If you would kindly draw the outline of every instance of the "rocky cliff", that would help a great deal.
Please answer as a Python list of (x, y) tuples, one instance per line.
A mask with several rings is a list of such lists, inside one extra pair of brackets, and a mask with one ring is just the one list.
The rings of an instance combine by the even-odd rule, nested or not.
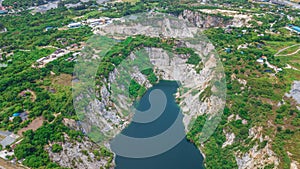
[(178, 17), (185, 19), (196, 26), (200, 28), (206, 29), (207, 28), (218, 27), (223, 28), (229, 25), (232, 25), (233, 22), (232, 19), (225, 19), (224, 17), (213, 15), (206, 14), (204, 13), (187, 10), (183, 10), (185, 11)]
[(252, 19), (252, 16), (240, 13), (236, 11), (220, 10), (212, 10), (205, 9), (197, 11), (185, 10), (184, 9), (183, 13), (178, 17), (184, 19), (196, 26), (203, 29), (212, 28), (217, 28), (215, 27), (224, 28), (228, 26), (239, 27), (247, 26), (246, 27), (250, 26), (249, 21), (253, 20)]
[[(70, 140), (67, 135), (65, 138), (66, 142), (54, 143), (51, 144), (45, 148), (46, 150), (49, 154), (50, 159), (54, 162), (58, 163), (60, 166), (74, 169), (78, 168), (79, 169), (88, 169), (103, 168), (112, 169), (115, 167), (111, 163), (113, 159), (113, 156), (106, 155), (101, 153), (100, 147), (96, 144), (92, 142), (87, 138), (84, 138), (79, 141), (70, 141)], [(62, 148), (63, 149), (59, 152), (54, 152), (53, 153), (52, 148), (54, 144), (59, 144)]]

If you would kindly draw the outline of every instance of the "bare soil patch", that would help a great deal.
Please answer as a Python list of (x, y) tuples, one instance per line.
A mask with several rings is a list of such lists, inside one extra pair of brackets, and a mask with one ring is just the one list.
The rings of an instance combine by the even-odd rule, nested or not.
[(16, 165), (6, 161), (0, 158), (0, 169), (4, 168), (5, 169), (24, 169), (26, 168), (21, 166), (16, 164)]
[(26, 131), (31, 130), (35, 131), (42, 126), (44, 121), (43, 117), (39, 117), (37, 118), (31, 122), (28, 126), (18, 131), (18, 135), (23, 136), (22, 133)]

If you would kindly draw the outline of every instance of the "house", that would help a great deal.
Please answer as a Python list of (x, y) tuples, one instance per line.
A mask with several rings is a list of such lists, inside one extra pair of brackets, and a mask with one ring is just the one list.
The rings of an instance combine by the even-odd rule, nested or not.
[(43, 58), (37, 59), (39, 60), (35, 61), (39, 63), (46, 59), (46, 57), (41, 57)]
[(0, 10), (0, 14), (7, 14), (9, 12), (6, 10)]
[(51, 30), (56, 28), (54, 27), (49, 26), (45, 28), (45, 31), (48, 31)]
[(109, 9), (108, 8), (102, 7), (101, 7), (97, 10), (101, 11), (105, 11)]
[(258, 61), (257, 62), (261, 64), (262, 64), (264, 63), (264, 59), (260, 58), (256, 60)]
[(27, 112), (23, 112), (21, 113), (14, 113), (12, 117), (10, 117), (10, 120), (12, 120), (16, 117), (20, 117), (22, 120), (23, 121), (28, 120), (28, 113)]
[(0, 10), (6, 10), (6, 8), (0, 4)]
[(12, 151), (3, 150), (1, 151), (0, 152), (0, 157), (6, 160), (8, 160), (7, 157), (9, 156), (13, 156), (14, 154), (14, 152)]
[(20, 114), (19, 117), (21, 117), (22, 121), (28, 120), (28, 113), (26, 112), (24, 112)]
[(59, 54), (65, 52), (63, 49), (58, 49), (53, 53), (55, 54)]
[(278, 5), (283, 6), (287, 5), (283, 2), (278, 0), (271, 0), (272, 3)]
[(226, 53), (231, 53), (232, 49), (231, 51), (231, 48), (226, 48), (225, 52), (226, 50)]
[(292, 26), (292, 29), (297, 32), (300, 33), (300, 27), (296, 26)]
[(265, 60), (267, 60), (267, 57), (265, 56), (260, 57)]
[(19, 117), (20, 115), (20, 113), (15, 113), (14, 112), (13, 117)]
[(0, 131), (0, 134), (1, 138), (5, 138), (0, 140), (0, 144), (1, 144), (3, 148), (9, 145), (10, 145), (16, 141), (17, 138), (18, 140), (19, 136), (10, 132), (6, 131)]
[(5, 7), (1, 5), (1, 2), (0, 5), (0, 14), (7, 14), (8, 12)]
[(79, 22), (75, 23), (72, 23), (67, 26), (70, 28), (78, 28), (82, 26), (83, 25)]
[(294, 33), (300, 34), (300, 27), (298, 26), (293, 25), (289, 25), (285, 28), (292, 32), (296, 32)]
[(10, 134), (10, 135), (3, 139), (0, 143), (2, 146), (2, 147), (6, 147), (6, 146), (10, 145), (16, 141), (17, 138), (18, 140), (19, 136), (14, 134)]
[(264, 72), (268, 73), (272, 73), (272, 70), (266, 69), (268, 70), (264, 70)]
[(89, 19), (85, 22), (87, 22), (87, 24), (96, 25), (98, 25), (102, 23), (105, 23), (105, 20), (101, 19)]
[(233, 29), (229, 28), (226, 28), (225, 31), (225, 33), (230, 34), (228, 33), (232, 33)]

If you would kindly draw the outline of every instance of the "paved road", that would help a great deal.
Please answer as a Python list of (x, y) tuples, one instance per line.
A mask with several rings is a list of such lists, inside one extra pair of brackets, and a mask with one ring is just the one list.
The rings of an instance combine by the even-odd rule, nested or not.
[(294, 3), (287, 0), (283, 0), (284, 2), (294, 7), (295, 8), (300, 9), (300, 4)]
[(288, 0), (272, 0), (275, 1), (282, 2), (286, 4), (287, 5), (291, 6), (297, 9), (300, 9), (300, 4), (294, 3), (295, 2), (291, 2)]

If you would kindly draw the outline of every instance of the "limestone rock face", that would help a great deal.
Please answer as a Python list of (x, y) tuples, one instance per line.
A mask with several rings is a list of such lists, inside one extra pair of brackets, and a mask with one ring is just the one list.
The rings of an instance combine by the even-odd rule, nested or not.
[[(249, 21), (250, 21), (252, 17), (247, 15), (241, 14), (236, 11), (232, 11), (220, 10), (221, 11), (215, 10), (209, 10), (203, 9), (202, 11), (198, 11), (184, 10), (182, 14), (178, 17), (185, 19), (196, 26), (203, 29), (211, 28), (215, 27), (224, 28), (228, 26), (241, 27), (246, 26), (250, 26)], [(224, 16), (221, 16), (216, 14), (220, 14)]]
[(232, 145), (234, 143), (235, 135), (234, 133), (226, 133), (224, 130), (223, 132), (227, 134), (225, 134), (226, 136), (226, 142), (223, 143), (222, 148), (224, 148), (229, 145)]
[[(300, 81), (294, 81), (294, 82), (291, 89), (289, 93), (286, 94), (287, 97), (290, 97), (294, 99), (297, 103), (298, 104), (300, 105)], [(297, 108), (300, 110), (300, 107)]]
[(299, 169), (300, 168), (300, 164), (296, 161), (292, 161), (291, 164), (290, 169)]
[[(93, 154), (93, 150), (100, 150), (99, 146), (98, 146), (94, 143), (88, 140), (88, 138), (84, 138), (81, 142), (75, 141), (68, 141), (68, 139), (66, 135), (65, 137), (67, 141), (63, 143), (55, 143), (61, 145), (63, 149), (61, 152), (57, 153), (53, 153), (51, 150), (51, 144), (47, 147), (45, 148), (48, 153), (49, 153), (50, 159), (54, 162), (58, 163), (60, 166), (69, 168), (88, 169), (93, 169), (103, 167), (105, 167), (110, 159), (110, 157), (97, 157)], [(112, 166), (108, 168), (112, 169), (114, 167)]]
[(260, 150), (258, 150), (258, 145), (256, 145), (252, 148), (246, 153), (240, 156), (236, 157), (236, 159), (238, 166), (239, 169), (254, 169), (263, 168), (268, 165), (274, 164), (274, 169), (278, 168), (279, 163), (279, 159), (276, 157), (275, 153), (271, 150), (271, 146), (268, 144), (267, 143), (266, 147)]
[(280, 161), (276, 154), (272, 151), (271, 142), (270, 138), (267, 136), (263, 137), (262, 133), (263, 129), (262, 127), (254, 127), (249, 130), (249, 138), (252, 138), (252, 140), (259, 140), (260, 143), (264, 142), (262, 141), (267, 141), (267, 143), (265, 147), (260, 149), (258, 143), (251, 148), (248, 152), (244, 153), (240, 152), (241, 151), (236, 152), (236, 159), (239, 169), (254, 169), (263, 168), (268, 165), (274, 164), (274, 169), (278, 168), (279, 162)]
[(184, 10), (184, 11), (181, 17), (187, 20), (191, 23), (200, 28), (204, 28), (221, 27), (225, 27), (232, 24), (232, 21), (226, 21), (222, 18), (221, 17), (213, 16), (205, 14), (199, 12), (195, 12), (188, 10)]

